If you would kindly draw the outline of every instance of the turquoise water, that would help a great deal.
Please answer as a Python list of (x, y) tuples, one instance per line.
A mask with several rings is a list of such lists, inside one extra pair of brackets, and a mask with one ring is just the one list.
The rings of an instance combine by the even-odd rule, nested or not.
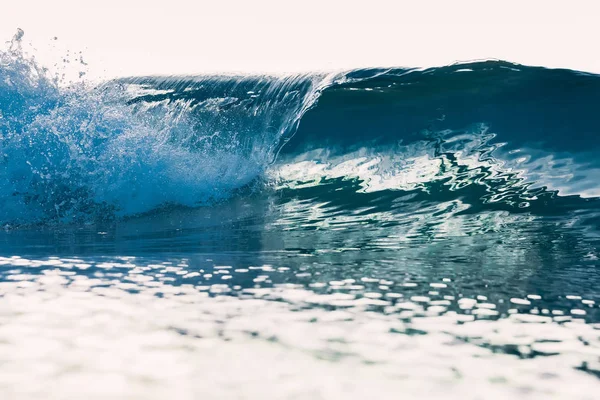
[(6, 399), (163, 399), (255, 399), (419, 398), (476, 399), (594, 399), (600, 387), (600, 234), (600, 142), (596, 115), (600, 97), (600, 76), (491, 61), (428, 69), (379, 69), (286, 76), (131, 77), (93, 86), (84, 82), (63, 86), (21, 52), (16, 42), (0, 56), (0, 236), (0, 394)]

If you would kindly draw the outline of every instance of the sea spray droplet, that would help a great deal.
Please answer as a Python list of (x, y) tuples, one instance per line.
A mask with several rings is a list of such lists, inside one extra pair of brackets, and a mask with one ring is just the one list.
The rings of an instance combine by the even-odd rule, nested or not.
[[(0, 107), (3, 111), (1, 129), (4, 157), (2, 161), (3, 189), (0, 195), (0, 221), (15, 224), (48, 223), (98, 220), (137, 214), (172, 205), (193, 206), (225, 198), (258, 178), (276, 155), (282, 136), (292, 134), (299, 117), (316, 101), (315, 93), (326, 83), (325, 75), (306, 75), (275, 77), (209, 77), (182, 81), (175, 79), (139, 79), (109, 82), (93, 88), (84, 82), (62, 88), (31, 58), (24, 57), (17, 45), (23, 34), (20, 29), (11, 43), (11, 50), (0, 54), (4, 67), (0, 74)], [(246, 93), (267, 93), (262, 99)]]

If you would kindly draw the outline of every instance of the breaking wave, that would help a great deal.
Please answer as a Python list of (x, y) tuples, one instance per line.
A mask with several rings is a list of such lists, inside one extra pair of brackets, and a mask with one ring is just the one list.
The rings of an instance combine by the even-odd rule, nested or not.
[(0, 220), (5, 226), (91, 222), (131, 216), (173, 206), (197, 207), (247, 193), (278, 192), (281, 196), (322, 198), (349, 213), (373, 207), (368, 194), (384, 193), (376, 207), (392, 210), (401, 198), (437, 203), (459, 198), (468, 213), (486, 209), (556, 215), (576, 212), (595, 222), (600, 187), (595, 179), (600, 172), (600, 142), (596, 112), (600, 99), (600, 76), (578, 72), (522, 66), (501, 61), (487, 61), (425, 69), (367, 69), (336, 73), (263, 76), (131, 77), (93, 86), (84, 82), (64, 86), (20, 50), (19, 33), (6, 51), (0, 53)]

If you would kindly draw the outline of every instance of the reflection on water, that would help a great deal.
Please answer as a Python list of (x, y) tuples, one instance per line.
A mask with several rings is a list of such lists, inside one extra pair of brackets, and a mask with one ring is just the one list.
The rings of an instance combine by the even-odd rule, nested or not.
[[(302, 268), (288, 255), (284, 267), (247, 264), (243, 259), (226, 266), (203, 256), (176, 258), (155, 264), (151, 259), (126, 257), (101, 260), (3, 258), (0, 311), (1, 375), (0, 386), (8, 398), (39, 398), (50, 392), (54, 398), (198, 398), (363, 398), (370, 394), (389, 398), (392, 393), (462, 399), (506, 397), (592, 399), (597, 383), (600, 349), (598, 325), (584, 323), (598, 309), (594, 300), (576, 293), (555, 299), (549, 294), (527, 293), (526, 281), (497, 291), (497, 285), (514, 277), (510, 272), (496, 281), (460, 281), (453, 277), (434, 279), (430, 276), (450, 276), (444, 269), (427, 277), (408, 272), (396, 279), (380, 279), (381, 271), (366, 263), (354, 271), (356, 278), (333, 280), (335, 273), (327, 274), (320, 267)], [(318, 258), (301, 264), (314, 266)]]
[[(600, 314), (598, 240), (588, 225), (548, 216), (494, 210), (466, 214), (461, 200), (433, 203), (397, 192), (353, 193), (369, 197), (372, 206), (340, 214), (341, 201), (357, 201), (349, 195), (337, 197), (338, 203), (303, 194), (304, 188), (290, 193), (280, 190), (267, 199), (250, 196), (212, 207), (151, 215), (104, 227), (9, 231), (2, 234), (2, 254), (11, 251), (22, 256), (0, 258), (0, 387), (8, 398), (39, 398), (50, 392), (54, 398), (238, 398), (391, 398), (394, 392), (410, 397), (471, 399), (486, 398), (592, 399), (600, 386)], [(343, 190), (353, 182), (333, 182), (331, 188)]]

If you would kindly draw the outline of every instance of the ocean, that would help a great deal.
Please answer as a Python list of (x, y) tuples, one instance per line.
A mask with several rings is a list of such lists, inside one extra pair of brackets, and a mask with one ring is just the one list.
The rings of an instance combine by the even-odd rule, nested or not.
[(576, 71), (527, 66), (493, 60), (430, 68), (392, 68), (289, 75), (249, 75), (130, 77), (93, 84), (80, 81), (67, 85), (21, 52), (16, 43), (0, 54), (0, 306), (0, 398), (5, 399), (394, 399), (597, 399), (600, 390), (600, 140), (598, 119), (600, 76)]

